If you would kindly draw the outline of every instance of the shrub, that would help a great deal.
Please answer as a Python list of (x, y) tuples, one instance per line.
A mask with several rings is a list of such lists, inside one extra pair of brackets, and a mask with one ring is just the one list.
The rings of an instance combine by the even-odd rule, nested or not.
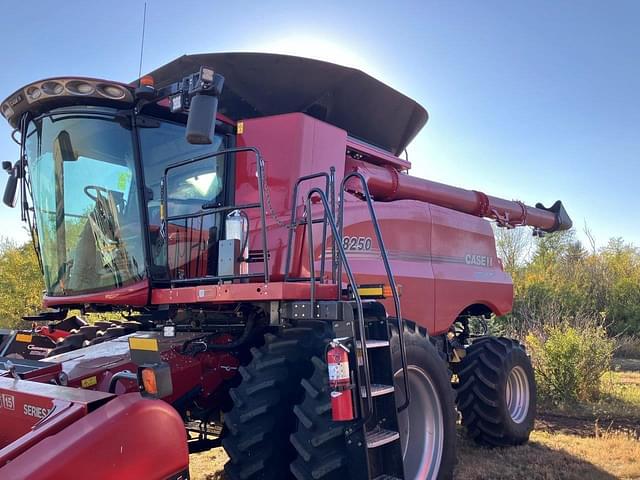
[(596, 322), (584, 322), (580, 330), (566, 323), (555, 325), (548, 325), (536, 332), (531, 332), (525, 339), (530, 350), (538, 384), (538, 392), (542, 399), (558, 404), (568, 404), (584, 401), (596, 401), (602, 392), (601, 378), (610, 368), (615, 346), (614, 340), (608, 338), (604, 327)]

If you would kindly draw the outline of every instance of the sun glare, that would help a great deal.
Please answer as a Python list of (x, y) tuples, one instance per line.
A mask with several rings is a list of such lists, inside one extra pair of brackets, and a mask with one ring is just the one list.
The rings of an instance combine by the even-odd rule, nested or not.
[(327, 40), (323, 38), (307, 35), (294, 34), (275, 39), (273, 41), (262, 44), (260, 50), (269, 53), (279, 53), (312, 58), (355, 68), (359, 69), (374, 76), (378, 71), (377, 67), (372, 60), (357, 52), (342, 45)]

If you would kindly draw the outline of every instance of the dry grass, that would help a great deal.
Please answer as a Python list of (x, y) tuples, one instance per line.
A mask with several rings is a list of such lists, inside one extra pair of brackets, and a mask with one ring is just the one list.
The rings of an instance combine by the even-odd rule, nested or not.
[[(459, 438), (459, 455), (455, 478), (465, 480), (517, 480), (525, 478), (532, 480), (587, 480), (640, 479), (640, 442), (630, 434), (622, 432), (606, 432), (597, 437), (586, 437), (537, 431), (532, 434), (531, 443), (520, 447), (488, 450), (478, 447), (461, 434)], [(227, 457), (222, 449), (216, 449), (212, 451), (191, 456), (191, 475), (193, 480), (223, 480), (222, 469)]]
[(475, 480), (493, 479), (512, 480), (526, 478), (532, 480), (581, 480), (636, 479), (640, 478), (640, 444), (634, 436), (623, 432), (609, 432), (596, 437), (585, 437), (547, 432), (534, 431), (529, 445), (513, 448), (488, 450), (479, 448), (461, 436), (459, 444), (459, 462), (456, 472), (456, 479)]
[(222, 473), (224, 465), (228, 458), (226, 454), (222, 448), (217, 448), (206, 452), (190, 455), (190, 474), (192, 480), (223, 480), (224, 477)]
[[(571, 410), (555, 410), (551, 412), (543, 412), (529, 443), (520, 447), (488, 450), (477, 446), (465, 438), (461, 429), (459, 437), (458, 462), (455, 478), (466, 480), (513, 480), (525, 478), (535, 480), (585, 480), (640, 479), (640, 371), (616, 371), (604, 375), (608, 393), (596, 404), (578, 406)], [(221, 448), (191, 456), (191, 474), (193, 480), (223, 480), (222, 470), (228, 456)]]

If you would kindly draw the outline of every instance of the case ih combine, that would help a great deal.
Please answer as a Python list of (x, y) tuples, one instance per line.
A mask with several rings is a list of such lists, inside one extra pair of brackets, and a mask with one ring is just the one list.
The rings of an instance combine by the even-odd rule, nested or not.
[[(469, 435), (483, 445), (500, 446), (526, 443), (534, 422), (536, 389), (528, 356), (517, 341), (482, 335), (483, 318), (507, 313), (512, 305), (512, 283), (497, 257), (489, 218), (503, 227), (532, 226), (537, 234), (570, 228), (571, 222), (559, 201), (550, 208), (530, 206), (410, 176), (410, 163), (399, 156), (427, 121), (427, 111), (410, 99), (357, 70), (318, 61), (280, 55), (233, 53), (183, 56), (131, 84), (88, 78), (53, 78), (29, 84), (8, 97), (0, 107), (21, 149), (18, 162), (2, 164), (9, 175), (4, 203), (19, 206), (31, 230), (45, 280), (44, 311), (26, 319), (24, 330), (2, 332), (0, 339), (0, 477), (9, 479), (112, 478), (187, 479), (189, 453), (223, 445), (230, 459), (225, 468), (228, 479), (430, 479), (451, 477), (455, 461), (455, 402)], [(77, 312), (106, 312), (113, 319), (87, 324)]]

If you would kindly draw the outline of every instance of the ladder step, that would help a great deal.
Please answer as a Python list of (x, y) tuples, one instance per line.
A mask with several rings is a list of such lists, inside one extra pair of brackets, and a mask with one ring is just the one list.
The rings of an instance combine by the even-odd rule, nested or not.
[(375, 480), (402, 480), (397, 477), (390, 475), (386, 474), (382, 474), (374, 479)]
[[(391, 385), (373, 384), (371, 386), (371, 393), (372, 397), (382, 396), (394, 392), (394, 386)], [(361, 391), (362, 398), (366, 396), (366, 388), (362, 386)]]
[(380, 428), (376, 428), (371, 431), (366, 433), (366, 437), (367, 447), (371, 449), (385, 445), (399, 439), (400, 437), (399, 433), (392, 431)]
[[(366, 348), (368, 349), (379, 348), (388, 347), (389, 345), (389, 341), (385, 340), (377, 340), (367, 339), (366, 342)], [(361, 345), (359, 341), (357, 343), (357, 347), (361, 349)]]

